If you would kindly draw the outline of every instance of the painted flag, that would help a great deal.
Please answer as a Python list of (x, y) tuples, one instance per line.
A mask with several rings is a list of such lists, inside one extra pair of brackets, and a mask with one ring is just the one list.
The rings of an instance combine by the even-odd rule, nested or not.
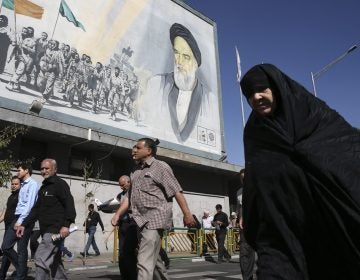
[[(241, 77), (241, 73), (240, 58), (238, 50), (236, 46), (235, 47), (236, 54), (237, 66), (237, 80), (240, 84)], [(242, 120), (243, 128), (245, 128), (245, 123), (244, 108), (243, 97), (241, 91), (241, 86), (240, 89), (240, 94), (241, 110)]]
[(240, 58), (239, 53), (237, 47), (235, 47), (236, 52), (237, 66), (237, 81), (240, 82), (241, 77), (241, 73)]
[(65, 1), (66, 0), (61, 0), (59, 11), (60, 14), (68, 20), (68, 21), (73, 23), (76, 27), (80, 27), (81, 28), (85, 31), (86, 31), (84, 27), (81, 22), (78, 21), (69, 7)]
[(3, 0), (2, 2), (2, 6), (12, 10), (16, 9), (15, 12), (22, 15), (32, 17), (37, 19), (41, 19), (44, 12), (44, 8), (27, 0)]

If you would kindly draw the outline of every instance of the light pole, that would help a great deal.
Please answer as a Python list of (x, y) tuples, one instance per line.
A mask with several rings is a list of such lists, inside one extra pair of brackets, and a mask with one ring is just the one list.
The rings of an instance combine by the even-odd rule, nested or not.
[(344, 53), (326, 65), (321, 69), (317, 72), (313, 73), (314, 72), (311, 72), (311, 76), (312, 82), (313, 87), (314, 95), (317, 96), (315, 84), (315, 79), (316, 79), (330, 68), (337, 63), (343, 59), (349, 54), (358, 48), (358, 46), (357, 45), (353, 45)]

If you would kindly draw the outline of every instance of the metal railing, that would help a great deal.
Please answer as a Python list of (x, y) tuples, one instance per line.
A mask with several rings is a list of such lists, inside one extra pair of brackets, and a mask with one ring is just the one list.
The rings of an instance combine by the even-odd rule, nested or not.
[[(207, 229), (200, 229), (192, 228), (190, 229), (182, 227), (177, 227), (168, 231), (164, 231), (162, 239), (162, 246), (170, 258), (184, 258), (204, 255), (205, 251), (208, 255), (216, 254), (218, 246), (215, 235), (215, 229), (211, 228)], [(239, 250), (239, 244), (240, 232), (239, 228), (229, 228), (227, 231), (227, 237), (225, 241), (225, 246), (230, 254), (238, 254)], [(118, 246), (118, 241), (116, 231), (114, 237), (114, 246), (113, 261), (117, 262)]]

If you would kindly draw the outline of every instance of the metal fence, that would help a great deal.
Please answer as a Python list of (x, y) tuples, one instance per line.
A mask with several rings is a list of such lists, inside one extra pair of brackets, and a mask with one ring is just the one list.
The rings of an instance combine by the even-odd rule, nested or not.
[[(163, 233), (162, 242), (162, 246), (165, 250), (170, 258), (182, 258), (198, 256), (202, 256), (205, 252), (208, 254), (216, 254), (218, 246), (215, 235), (215, 229), (211, 228), (207, 229), (202, 229), (177, 227)], [(230, 254), (238, 254), (239, 250), (239, 244), (240, 232), (239, 228), (229, 228), (227, 231), (227, 237), (225, 241), (225, 246)], [(114, 238), (114, 256), (113, 254), (114, 261), (117, 261), (117, 254), (118, 250), (117, 246), (118, 242), (117, 238), (117, 234), (115, 231)]]

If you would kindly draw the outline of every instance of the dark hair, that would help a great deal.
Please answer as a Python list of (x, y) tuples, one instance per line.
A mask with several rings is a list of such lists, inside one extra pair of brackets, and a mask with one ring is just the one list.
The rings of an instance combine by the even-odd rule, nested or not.
[(142, 138), (138, 140), (138, 142), (142, 141), (144, 142), (144, 146), (151, 149), (153, 157), (154, 155), (155, 157), (157, 150), (157, 145), (161, 142), (157, 139), (154, 140), (150, 138)]
[(220, 204), (218, 204), (214, 207), (217, 209), (222, 209), (222, 205)]
[(19, 179), (18, 176), (12, 176), (11, 179), (11, 181), (16, 179), (20, 181), (20, 177)]
[(94, 208), (94, 204), (89, 204), (88, 207), (89, 208), (93, 210)]
[(30, 177), (32, 174), (32, 168), (31, 164), (24, 162), (23, 163), (19, 163), (16, 167), (17, 168), (22, 168), (24, 170), (28, 170)]

